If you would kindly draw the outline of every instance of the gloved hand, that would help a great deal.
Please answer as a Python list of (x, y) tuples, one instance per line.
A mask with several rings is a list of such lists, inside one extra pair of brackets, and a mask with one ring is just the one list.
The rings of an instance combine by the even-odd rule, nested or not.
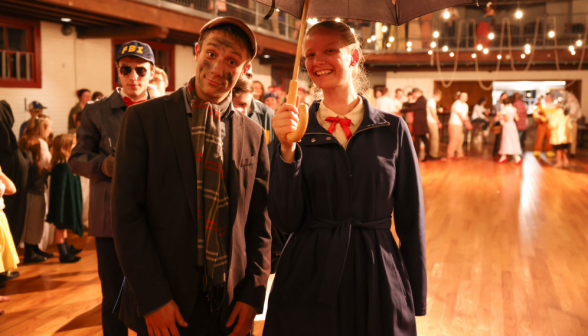
[(104, 159), (101, 165), (101, 170), (103, 174), (109, 177), (113, 177), (114, 176), (115, 166), (115, 157), (111, 155), (112, 156), (108, 156), (105, 160)]

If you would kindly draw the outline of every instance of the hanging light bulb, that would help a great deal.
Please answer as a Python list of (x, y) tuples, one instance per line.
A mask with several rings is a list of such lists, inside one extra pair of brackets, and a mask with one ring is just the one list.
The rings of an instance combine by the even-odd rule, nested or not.
[(411, 47), (412, 45), (412, 41), (411, 43), (410, 41), (406, 43), (407, 47)]
[(524, 59), (525, 59), (526, 55), (525, 54), (521, 54), (521, 58)]
[(430, 45), (431, 48), (435, 48), (436, 46), (436, 42), (431, 42)]
[(429, 55), (432, 55), (433, 53), (432, 49), (431, 51), (430, 49), (428, 52)]
[(385, 45), (389, 48), (391, 45), (391, 43), (388, 43)]
[(412, 50), (409, 46), (407, 49), (408, 53), (409, 52)]
[(500, 59), (498, 60), (502, 59), (502, 57), (499, 53), (499, 55), (497, 55), (497, 59)]
[(553, 38), (555, 35), (555, 33), (552, 29), (548, 34), (549, 38)]
[(569, 48), (570, 51), (574, 51), (574, 49), (575, 49), (573, 45), (570, 45)]
[(387, 32), (388, 28), (386, 25), (383, 25), (381, 30), (383, 31), (381, 32), (385, 32), (383, 33)]
[(368, 38), (367, 42), (370, 43), (372, 42), (371, 38)]
[(489, 52), (488, 48), (484, 48), (483, 52), (484, 54), (488, 54)]
[(448, 46), (443, 46), (443, 51), (446, 52), (448, 51)]
[(341, 21), (340, 18), (336, 18), (335, 20), (336, 22), (340, 22)]
[(491, 32), (492, 33), (489, 33), (488, 37), (491, 41), (492, 40), (495, 38), (495, 34)]
[(394, 42), (394, 40), (395, 40), (393, 36), (390, 36), (389, 38), (389, 42)]
[(575, 55), (576, 53), (574, 49), (572, 52), (571, 50), (571, 55)]
[(449, 19), (450, 15), (449, 11), (446, 10), (443, 15), (444, 19), (447, 19), (445, 20)]
[(532, 47), (528, 44), (526, 44), (525, 47), (525, 49), (529, 49)]
[(454, 53), (452, 51), (449, 55), (450, 57), (454, 57)]
[(374, 42), (376, 40), (376, 36), (374, 35), (372, 35), (371, 38)]
[(582, 47), (582, 39), (581, 41), (580, 39), (576, 41), (576, 46), (580, 47), (581, 45)]
[(477, 45), (477, 50), (482, 50), (483, 48), (484, 47), (480, 44)]
[(475, 59), (477, 55), (474, 53), (470, 56)]
[(440, 32), (436, 31), (433, 33), (433, 37), (436, 38), (438, 38), (440, 34), (438, 33)]
[(312, 25), (313, 23), (313, 21), (310, 17), (307, 21), (308, 24)]
[(517, 19), (521, 19), (523, 15), (522, 11), (519, 9), (518, 8), (515, 14), (515, 16)]
[(313, 18), (313, 24), (317, 24), (318, 23), (318, 19), (317, 18)]

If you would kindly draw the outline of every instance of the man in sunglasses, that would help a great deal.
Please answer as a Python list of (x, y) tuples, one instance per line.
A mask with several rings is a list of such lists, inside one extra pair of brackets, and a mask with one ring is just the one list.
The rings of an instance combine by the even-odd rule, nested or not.
[(109, 336), (127, 335), (128, 329), (112, 312), (122, 285), (124, 276), (118, 260), (113, 238), (111, 210), (111, 187), (114, 175), (115, 159), (115, 148), (125, 112), (129, 106), (148, 100), (150, 96), (147, 92), (149, 81), (154, 77), (154, 56), (150, 45), (136, 41), (129, 41), (120, 47), (114, 59), (120, 84), (109, 96), (95, 102), (89, 102), (84, 109), (80, 125), (77, 130), (77, 144), (72, 152), (69, 162), (72, 172), (90, 179), (90, 195), (89, 234), (95, 237), (99, 276), (101, 281), (103, 299), (102, 306), (102, 318), (103, 334)]
[(262, 312), (270, 269), (271, 227), (267, 212), (270, 161), (264, 130), (245, 115), (236, 111), (231, 102), (231, 92), (238, 80), (244, 77), (257, 50), (255, 35), (244, 22), (231, 16), (212, 19), (202, 27), (196, 47), (196, 72), (187, 85), (173, 93), (132, 107), (126, 112), (117, 147), (117, 161), (112, 201), (114, 238), (125, 279), (120, 298), (119, 317), (139, 335), (217, 335), (244, 336), (250, 332), (255, 315)]

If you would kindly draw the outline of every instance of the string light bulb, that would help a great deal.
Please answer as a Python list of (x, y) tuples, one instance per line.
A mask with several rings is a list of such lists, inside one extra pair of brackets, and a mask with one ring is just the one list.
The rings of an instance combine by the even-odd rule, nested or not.
[(580, 39), (576, 41), (576, 46), (580, 47), (581, 45), (582, 47), (582, 39), (581, 41)]
[(477, 50), (482, 50), (483, 48), (484, 47), (480, 44), (477, 45)]
[(489, 32), (488, 39), (493, 40), (495, 38), (495, 34), (491, 32), (490, 34)]
[(500, 59), (498, 60), (502, 59), (502, 57), (499, 53), (499, 55), (497, 55), (497, 59)]
[(571, 50), (571, 55), (575, 55), (576, 53), (576, 52), (574, 49), (572, 52)]
[(470, 56), (474, 59), (475, 59), (477, 55), (474, 53)]
[(408, 47), (407, 50), (409, 52), (412, 50), (411, 47)]
[(484, 54), (488, 54), (489, 52), (488, 48), (484, 48), (483, 52)]
[(406, 43), (407, 47), (411, 47), (412, 45), (412, 41), (411, 43), (410, 41)]
[(391, 47), (391, 43), (387, 43), (386, 45), (388, 48)]
[(394, 42), (394, 40), (395, 40), (393, 36), (390, 36), (389, 38), (389, 42)]
[(371, 38), (374, 42), (376, 40), (376, 36), (374, 35), (372, 35)]
[(335, 20), (336, 22), (340, 22), (341, 21), (340, 18), (336, 18)]
[(435, 48), (436, 46), (436, 42), (431, 42), (430, 45), (431, 48)]
[(436, 31), (433, 33), (433, 37), (436, 38), (438, 38), (440, 34), (438, 33), (440, 32)]
[(368, 38), (367, 42), (370, 43), (372, 42), (371, 38)]
[(383, 33), (387, 32), (388, 28), (385, 24), (381, 29)]
[(568, 49), (571, 51), (575, 51), (573, 50), (575, 49), (573, 45), (570, 45)]
[(521, 10), (519, 9), (518, 8), (515, 14), (515, 16), (517, 19), (521, 19), (523, 16), (523, 14)]
[(443, 51), (446, 52), (448, 51), (448, 46), (443, 46)]
[(521, 59), (525, 59), (526, 55), (525, 54), (521, 54)]
[(450, 57), (454, 57), (454, 53), (452, 51), (449, 55)]
[(555, 33), (552, 29), (548, 34), (549, 38), (553, 38), (555, 37)]
[(450, 15), (449, 11), (446, 10), (443, 15), (444, 19), (447, 19), (445, 20), (449, 19)]
[(430, 49), (428, 52), (429, 55), (432, 55), (433, 53), (432, 49), (431, 51)]

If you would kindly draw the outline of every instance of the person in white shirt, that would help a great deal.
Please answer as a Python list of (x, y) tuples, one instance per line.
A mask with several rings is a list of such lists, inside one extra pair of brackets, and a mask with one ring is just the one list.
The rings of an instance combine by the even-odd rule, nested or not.
[(393, 106), (391, 113), (393, 114), (397, 114), (398, 115), (400, 110), (402, 109), (403, 104), (406, 100), (404, 98), (404, 93), (402, 89), (398, 88), (395, 91), (395, 96), (392, 100)]
[(388, 89), (385, 87), (381, 89), (381, 93), (382, 95), (378, 98), (376, 100), (375, 107), (380, 110), (384, 112), (391, 113), (394, 111), (394, 103), (392, 99), (388, 97)]
[[(449, 142), (447, 151), (447, 158), (448, 160), (456, 158), (459, 159), (463, 159), (464, 155), (463, 151), (464, 135), (463, 127), (465, 126), (468, 130), (472, 128), (469, 120), (468, 113), (469, 108), (467, 104), (468, 96), (467, 92), (461, 92), (458, 100), (455, 101), (451, 109), (451, 114), (449, 122)], [(457, 157), (454, 156), (457, 151)]]
[(483, 124), (483, 130), (486, 130), (489, 126), (489, 120), (487, 117), (487, 110), (485, 106), (487, 99), (483, 96), (474, 107), (473, 110), (471, 118), (471, 123), (479, 123)]
[(437, 114), (437, 104), (441, 99), (443, 93), (439, 90), (435, 90), (433, 97), (427, 101), (427, 120), (429, 131), (429, 138), (430, 146), (429, 159), (433, 160), (438, 159), (439, 155), (438, 151), (439, 145), (439, 130), (442, 126)]

